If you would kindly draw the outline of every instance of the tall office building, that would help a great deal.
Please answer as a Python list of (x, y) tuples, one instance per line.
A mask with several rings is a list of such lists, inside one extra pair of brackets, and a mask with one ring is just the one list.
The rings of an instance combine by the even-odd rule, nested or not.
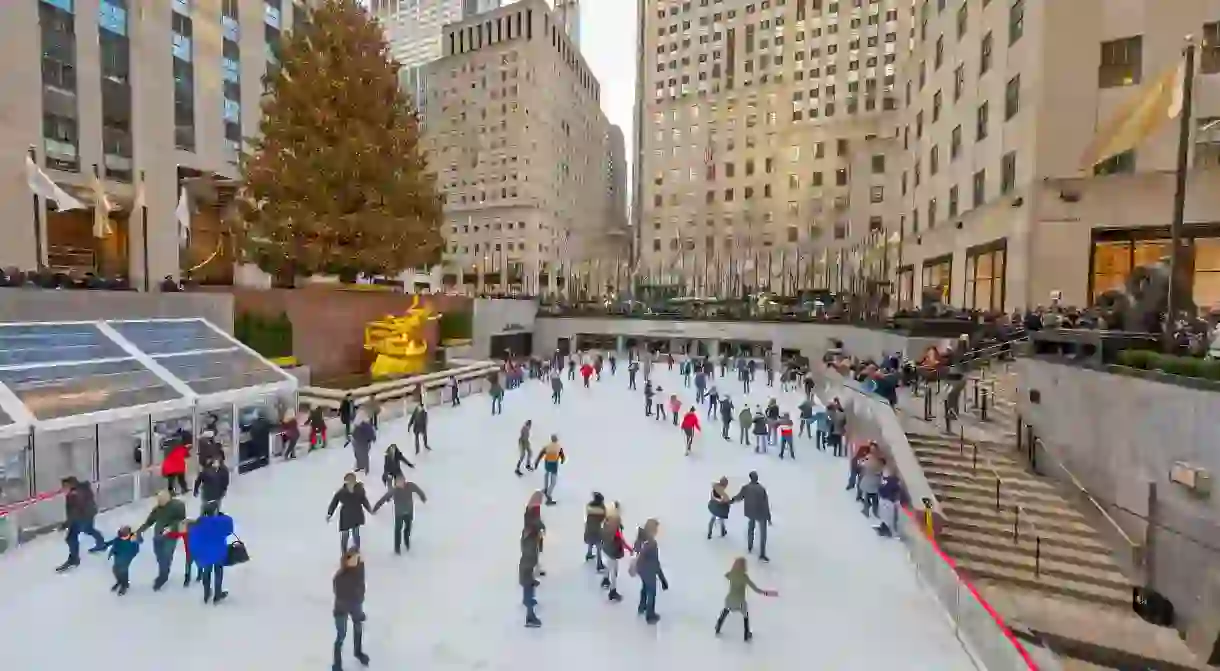
[(1011, 311), (1059, 300), (1066, 305), (1087, 306), (1103, 291), (1123, 286), (1133, 267), (1157, 261), (1168, 254), (1179, 122), (1166, 120), (1145, 142), (1094, 167), (1084, 158), (1087, 146), (1103, 126), (1149, 85), (1180, 62), (1185, 36), (1192, 35), (1203, 44), (1198, 53), (1185, 214), (1188, 264), (1196, 303), (1208, 309), (1220, 303), (1220, 197), (1220, 13), (1220, 5), (1204, 0), (1135, 0), (1007, 1), (933, 0), (920, 2), (912, 48), (900, 75), (903, 112), (900, 174), (902, 239), (897, 280), (899, 303), (916, 305), (927, 288), (950, 304), (970, 308)]
[(580, 48), (581, 36), (580, 0), (554, 0), (554, 9), (557, 19), (573, 44)]
[(814, 283), (814, 274), (828, 275), (827, 264), (815, 265), (816, 253), (837, 240), (841, 244), (863, 231), (877, 237), (890, 227), (895, 195), (890, 189), (898, 56), (910, 25), (910, 0), (640, 0), (639, 100), (637, 106), (636, 221), (642, 271), (650, 275), (695, 277), (695, 289), (718, 290), (708, 283), (729, 274), (738, 285), (779, 287)]
[[(221, 267), (231, 275), (233, 259), (210, 252), (225, 249), (218, 211), (225, 206), (244, 138), (257, 134), (263, 73), (275, 62), (274, 46), (306, 13), (291, 0), (195, 2), (187, 1), (133, 3), (122, 0), (43, 0), (6, 3), (0, 30), (6, 65), (0, 69), (0, 180), (0, 265), (33, 269), (41, 261), (57, 268), (127, 275), (136, 287), (179, 272), (179, 235), (174, 214), (182, 188), (188, 187), (196, 209), (191, 244), (184, 255), (187, 263), (198, 255), (221, 259), (203, 271)], [(93, 178), (96, 174), (112, 211), (96, 238), (91, 211), (51, 212), (42, 201), (37, 238), (31, 197), (26, 185), (23, 157), (32, 149), (37, 162), (54, 181), (88, 205), (94, 204)], [(137, 190), (143, 190), (145, 212), (136, 209)]]
[(469, 285), (479, 276), (506, 271), (518, 283), (532, 289), (536, 271), (549, 264), (552, 268), (597, 259), (606, 239), (608, 200), (607, 139), (610, 127), (600, 107), (600, 85), (543, 0), (525, 0), (444, 27), (443, 56), (427, 66), (427, 106), (434, 112), (425, 117), (425, 139), (445, 197), (446, 272)]

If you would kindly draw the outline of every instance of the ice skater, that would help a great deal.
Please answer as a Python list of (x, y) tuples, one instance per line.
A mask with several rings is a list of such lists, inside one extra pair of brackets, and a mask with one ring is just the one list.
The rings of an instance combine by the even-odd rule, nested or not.
[(772, 522), (771, 512), (768, 494), (764, 486), (759, 483), (758, 472), (752, 471), (749, 474), (749, 482), (740, 489), (737, 495), (733, 497), (732, 502), (743, 502), (744, 514), (748, 521), (747, 526), (747, 552), (753, 552), (756, 528), (759, 535), (759, 561), (770, 562), (767, 556), (767, 531)]
[(733, 412), (734, 406), (730, 398), (727, 395), (721, 399), (719, 406), (720, 416), (722, 424), (722, 438), (727, 442), (731, 440), (730, 435), (730, 427), (733, 420)]
[(534, 462), (535, 470), (540, 462), (544, 465), (544, 486), (543, 491), (546, 501), (546, 505), (556, 505), (553, 496), (558, 476), (560, 464), (566, 463), (566, 455), (562, 447), (559, 443), (557, 434), (552, 434), (550, 442), (542, 448)]
[(544, 494), (540, 491), (535, 491), (531, 496), (526, 507), (522, 532), (520, 537), (519, 584), (522, 589), (522, 604), (526, 609), (525, 626), (531, 628), (540, 627), (542, 623), (536, 616), (535, 609), (537, 602), (536, 595), (539, 584), (537, 577), (545, 574), (541, 568), (540, 559), (546, 527), (541, 518), (541, 507)]
[(456, 377), (451, 377), (449, 382), (450, 400), (451, 407), (456, 407), (460, 405), (460, 400), (461, 398), (459, 385)]
[(146, 519), (135, 531), (135, 535), (141, 535), (150, 528), (154, 529), (153, 548), (158, 567), (158, 573), (153, 585), (154, 591), (159, 591), (168, 581), (169, 574), (177, 545), (177, 539), (173, 534), (186, 519), (186, 506), (166, 489), (158, 493), (155, 506), (149, 513)]
[(403, 474), (399, 473), (395, 477), (392, 487), (377, 501), (372, 510), (374, 514), (385, 504), (392, 501), (395, 516), (394, 529), (394, 551), (396, 555), (401, 554), (403, 547), (409, 552), (413, 525), (414, 507), (414, 500), (417, 496), (421, 503), (427, 503), (427, 496), (418, 485), (407, 480)]
[(708, 525), (707, 539), (711, 540), (714, 528), (719, 527), (721, 538), (727, 535), (726, 521), (730, 512), (732, 499), (727, 492), (729, 482), (728, 478), (722, 476), (718, 481), (712, 484), (711, 492), (708, 503), (708, 510), (711, 515)]
[(351, 622), (353, 637), (353, 656), (364, 666), (368, 666), (370, 659), (363, 649), (363, 624), (365, 620), (364, 603), (366, 592), (365, 567), (358, 549), (344, 550), (340, 567), (333, 577), (332, 582), (334, 601), (332, 612), (335, 626), (335, 639), (333, 645), (332, 671), (343, 671), (342, 658), (342, 649), (348, 633), (348, 622)]
[(116, 538), (103, 542), (99, 550), (109, 549), (108, 558), (113, 560), (112, 571), (115, 581), (110, 590), (121, 596), (126, 594), (130, 587), (129, 569), (131, 564), (139, 552), (142, 538), (135, 536), (130, 526), (124, 526), (119, 529)]
[(552, 403), (556, 405), (560, 405), (562, 400), (563, 382), (561, 378), (557, 373), (551, 377), (550, 381), (552, 392)]
[(659, 533), (659, 522), (655, 518), (647, 520), (639, 535), (640, 539), (636, 545), (636, 557), (632, 566), (633, 572), (639, 579), (641, 584), (640, 596), (637, 613), (645, 616), (645, 621), (649, 624), (656, 624), (660, 618), (656, 611), (657, 586), (659, 581), (661, 589), (665, 591), (669, 590), (669, 584), (664, 572), (659, 553), (658, 537)]
[(532, 464), (532, 453), (530, 445), (530, 433), (532, 429), (532, 420), (526, 420), (521, 429), (518, 440), (519, 456), (514, 472), (519, 477), (523, 475), (521, 470), (523, 463), (527, 470), (533, 471), (534, 467)]
[(621, 596), (617, 590), (617, 581), (619, 573), (619, 563), (626, 553), (635, 551), (633, 547), (625, 540), (622, 534), (623, 526), (621, 519), (621, 506), (616, 502), (607, 506), (605, 518), (600, 532), (601, 552), (605, 556), (607, 567), (607, 572), (601, 583), (602, 588), (608, 589), (608, 600), (613, 603), (621, 601)]
[(229, 487), (230, 483), (230, 472), (228, 468), (222, 461), (213, 459), (198, 475), (194, 484), (193, 495), (197, 498), (202, 497), (201, 509), (203, 514), (218, 512)]
[(69, 476), (61, 480), (61, 489), (64, 493), (66, 520), (65, 526), (66, 530), (65, 539), (69, 554), (67, 560), (55, 570), (61, 573), (80, 564), (80, 545), (79, 536), (82, 532), (94, 539), (94, 545), (89, 552), (97, 553), (105, 549), (105, 539), (95, 526), (95, 520), (98, 510), (94, 494), (88, 482), (82, 482), (75, 477)]
[(333, 496), (327, 510), (326, 521), (330, 522), (337, 508), (339, 509), (339, 520), (341, 547), (341, 551), (347, 553), (349, 541), (353, 542), (355, 549), (359, 550), (361, 545), (360, 528), (365, 522), (365, 511), (373, 512), (368, 500), (364, 486), (359, 482), (355, 473), (349, 473), (344, 476), (344, 484)]
[(499, 372), (492, 372), (490, 375), (490, 384), (489, 395), (491, 399), (491, 413), (493, 416), (502, 413), (502, 409), (504, 393), (504, 389), (500, 381)]
[(414, 469), (415, 465), (406, 459), (398, 447), (396, 443), (391, 443), (387, 448), (384, 456), (383, 465), (382, 483), (389, 488), (393, 483), (395, 478), (403, 476), (402, 464), (404, 464), (408, 467)]
[(347, 393), (342, 400), (339, 407), (339, 417), (344, 427), (345, 435), (345, 439), (344, 448), (351, 443), (351, 437), (352, 423), (355, 416), (356, 406), (351, 394)]
[(190, 528), (188, 536), (192, 560), (198, 568), (200, 581), (203, 586), (205, 604), (210, 602), (214, 605), (221, 603), (229, 594), (223, 590), (224, 570), (228, 562), (230, 549), (228, 538), (234, 534), (234, 523), (231, 517), (217, 511), (209, 510), (200, 516)]
[[(689, 456), (691, 454), (695, 432), (701, 431), (697, 410), (695, 406), (691, 406), (681, 421), (681, 429), (685, 438), (685, 455)], [(675, 419), (678, 413), (675, 410)]]
[(637, 373), (639, 369), (638, 361), (630, 360), (627, 369), (629, 381), (628, 390), (637, 390), (636, 381)]
[(414, 407), (408, 421), (408, 429), (412, 432), (414, 439), (415, 455), (420, 455), (421, 439), (424, 449), (431, 451), (428, 438), (428, 431), (429, 413), (421, 398), (421, 402)]
[(607, 512), (604, 496), (599, 492), (593, 492), (591, 501), (586, 505), (585, 516), (584, 541), (586, 545), (585, 561), (587, 562), (596, 558), (596, 571), (601, 572), (606, 569), (603, 562), (601, 546), (601, 530), (606, 518)]
[(744, 639), (748, 643), (752, 638), (746, 599), (746, 588), (768, 597), (778, 596), (778, 592), (759, 588), (751, 579), (747, 571), (747, 561), (745, 557), (739, 557), (734, 560), (731, 569), (724, 575), (730, 584), (725, 600), (724, 606), (720, 613), (715, 626), (715, 634), (719, 635), (730, 612), (739, 612), (743, 615)]

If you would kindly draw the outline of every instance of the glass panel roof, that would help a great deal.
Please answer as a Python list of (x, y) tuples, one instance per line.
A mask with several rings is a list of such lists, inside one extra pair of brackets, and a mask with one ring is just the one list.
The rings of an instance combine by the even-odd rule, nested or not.
[(107, 336), (94, 323), (81, 323), (63, 324), (48, 323), (44, 324), (0, 324), (0, 366), (8, 366), (90, 361), (98, 359), (129, 358), (129, 354)]
[(233, 347), (237, 344), (229, 337), (218, 332), (206, 323), (200, 320), (188, 321), (116, 321), (107, 323), (144, 353), (154, 356), (201, 350), (223, 349)]
[(240, 349), (234, 348), (229, 350), (157, 357), (155, 361), (176, 377), (187, 383), (194, 393), (203, 395), (286, 381), (284, 375), (277, 369), (268, 365), (258, 358)]
[(180, 399), (182, 395), (136, 359), (121, 360), (0, 370), (0, 382), (15, 394), (38, 420), (46, 420), (100, 411)]

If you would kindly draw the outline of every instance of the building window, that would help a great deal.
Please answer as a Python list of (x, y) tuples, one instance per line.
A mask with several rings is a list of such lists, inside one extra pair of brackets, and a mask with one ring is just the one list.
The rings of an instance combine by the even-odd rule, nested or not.
[(1001, 169), (1001, 181), (1000, 192), (1005, 195), (1011, 193), (1015, 187), (1017, 160), (1016, 151), (1006, 153), (1002, 158)]
[(846, 186), (848, 183), (848, 172), (845, 168), (841, 168), (836, 170), (836, 186)]
[(897, 270), (898, 288), (898, 308), (901, 310), (910, 310), (915, 308), (914, 301), (914, 283), (915, 275), (913, 266), (905, 266)]
[(1211, 74), (1220, 73), (1220, 21), (1203, 25), (1203, 40), (1199, 64), (1200, 74)]
[(1006, 257), (1006, 240), (1002, 239), (967, 251), (966, 262), (964, 308), (986, 312), (1000, 312), (1004, 310)]
[(870, 202), (875, 204), (884, 202), (884, 186), (877, 185), (870, 187)]
[(964, 92), (965, 76), (965, 64), (959, 64), (956, 68), (954, 74), (954, 101), (956, 102), (960, 100)]
[(934, 228), (937, 222), (938, 208), (937, 200), (934, 198), (929, 200), (927, 214), (928, 215), (927, 228), (930, 230)]
[(992, 63), (993, 47), (993, 43), (992, 32), (987, 32), (982, 39), (980, 49), (980, 71), (979, 76), (981, 77), (989, 71)]
[(952, 267), (952, 254), (925, 261), (922, 268), (922, 280), (921, 287), (924, 292), (935, 292), (942, 303), (949, 303), (950, 298)]
[(1022, 38), (1024, 26), (1024, 0), (1014, 0), (1009, 12), (1009, 45), (1011, 46)]
[(1100, 88), (1109, 88), (1136, 85), (1141, 82), (1142, 58), (1142, 35), (1102, 43), (1098, 80)]
[(962, 127), (959, 125), (954, 128), (951, 133), (951, 142), (950, 151), (951, 161), (956, 159), (960, 155), (962, 142)]
[(976, 117), (976, 141), (983, 141), (988, 135), (989, 113), (989, 104), (985, 102), (978, 107)]
[(960, 41), (966, 34), (968, 27), (968, 2), (962, 2), (962, 3), (958, 10), (956, 18), (957, 34), (957, 39)]
[(1019, 112), (1020, 102), (1020, 75), (1016, 75), (1007, 82), (1005, 94), (1005, 120), (1010, 120)]
[(937, 70), (943, 65), (944, 51), (944, 39), (943, 35), (937, 38), (935, 49), (934, 66)]
[(1105, 175), (1131, 173), (1135, 172), (1136, 160), (1135, 150), (1129, 150), (1106, 159), (1094, 166), (1094, 174), (1100, 176)]
[(975, 172), (973, 176), (973, 208), (981, 207), (985, 201), (986, 169)]
[(929, 160), (929, 171), (931, 175), (936, 175), (939, 171), (939, 147), (935, 145), (930, 149)]
[(959, 187), (955, 184), (949, 189), (948, 212), (948, 219), (954, 219), (958, 216), (959, 210)]
[(873, 174), (884, 174), (886, 169), (885, 155), (873, 155), (871, 161), (871, 167)]

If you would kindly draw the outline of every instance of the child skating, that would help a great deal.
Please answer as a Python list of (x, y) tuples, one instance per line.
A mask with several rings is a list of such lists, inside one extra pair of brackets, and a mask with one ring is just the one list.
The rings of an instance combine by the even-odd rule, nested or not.
[(732, 566), (725, 576), (729, 583), (729, 589), (725, 599), (724, 607), (720, 613), (715, 626), (715, 633), (719, 635), (730, 612), (739, 612), (743, 615), (744, 639), (747, 643), (752, 639), (746, 597), (747, 588), (757, 593), (770, 597), (779, 596), (777, 591), (760, 589), (751, 579), (747, 571), (747, 561), (745, 557), (737, 557)]
[(116, 537), (105, 543), (104, 547), (109, 549), (108, 558), (113, 558), (113, 574), (116, 581), (110, 590), (121, 596), (126, 594), (130, 586), (129, 573), (130, 566), (139, 552), (142, 538), (134, 535), (130, 526), (124, 526), (119, 529)]

